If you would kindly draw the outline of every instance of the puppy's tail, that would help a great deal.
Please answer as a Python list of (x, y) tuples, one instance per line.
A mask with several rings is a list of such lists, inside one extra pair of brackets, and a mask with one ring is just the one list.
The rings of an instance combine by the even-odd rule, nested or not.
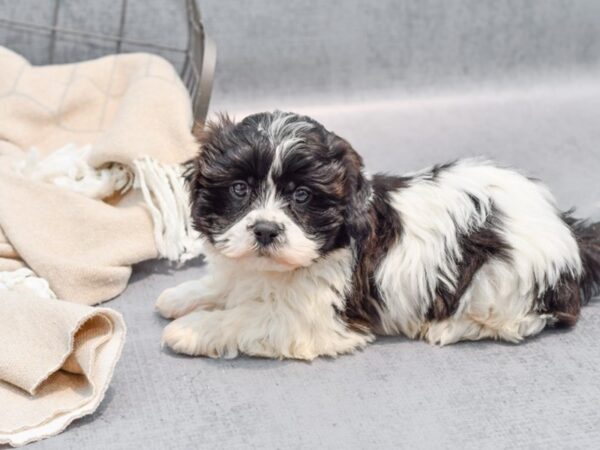
[(579, 283), (581, 291), (581, 297), (582, 303), (586, 303), (593, 297), (600, 294), (600, 222), (591, 223), (587, 221), (575, 219), (568, 213), (564, 215), (564, 219), (571, 228), (578, 242), (583, 268), (583, 273)]

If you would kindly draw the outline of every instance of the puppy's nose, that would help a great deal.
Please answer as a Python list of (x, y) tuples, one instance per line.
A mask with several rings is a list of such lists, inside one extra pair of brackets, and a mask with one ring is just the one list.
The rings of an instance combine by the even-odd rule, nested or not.
[(277, 223), (269, 221), (258, 221), (253, 227), (253, 231), (256, 239), (262, 246), (266, 246), (272, 243), (275, 239), (281, 232), (281, 227)]

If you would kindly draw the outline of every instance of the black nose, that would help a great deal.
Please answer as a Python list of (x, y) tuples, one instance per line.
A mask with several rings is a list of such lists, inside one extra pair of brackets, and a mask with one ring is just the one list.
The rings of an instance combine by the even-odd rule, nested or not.
[(282, 228), (277, 223), (269, 221), (258, 221), (253, 227), (253, 231), (257, 241), (263, 246), (266, 246), (272, 243), (279, 234)]

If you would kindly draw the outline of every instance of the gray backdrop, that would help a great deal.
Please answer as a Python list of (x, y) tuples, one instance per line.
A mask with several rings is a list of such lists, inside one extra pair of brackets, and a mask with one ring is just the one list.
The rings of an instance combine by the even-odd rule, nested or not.
[[(518, 168), (549, 183), (563, 209), (575, 205), (582, 214), (600, 217), (600, 67), (600, 2), (592, 0), (412, 0), (343, 1), (209, 0), (200, 2), (207, 29), (217, 42), (219, 56), (212, 111), (226, 110), (238, 117), (263, 109), (291, 109), (310, 114), (351, 141), (363, 155), (370, 171), (401, 172), (464, 156), (485, 156)], [(107, 397), (97, 413), (76, 423), (61, 435), (30, 447), (51, 449), (116, 448), (466, 448), (599, 448), (600, 440), (600, 302), (591, 302), (574, 331), (549, 330), (519, 346), (490, 342), (466, 343), (440, 349), (401, 338), (388, 338), (355, 355), (306, 363), (243, 358), (221, 361), (175, 356), (157, 345), (165, 322), (151, 308), (160, 290), (204, 273), (201, 259), (183, 270), (173, 270), (163, 264), (145, 263), (136, 268), (131, 285), (122, 296), (108, 304), (124, 313), (129, 327), (128, 342)], [(131, 0), (126, 33), (170, 45), (185, 46), (184, 11), (180, 1)], [(61, 24), (109, 33), (114, 31), (115, 1), (70, 0), (60, 16)], [(47, 48), (42, 37), (0, 29), (0, 42), (23, 53), (39, 64), (45, 62)], [(0, 0), (0, 15), (49, 21), (53, 2)], [(55, 51), (59, 62), (107, 54), (115, 49), (98, 43), (84, 46), (62, 41)]]

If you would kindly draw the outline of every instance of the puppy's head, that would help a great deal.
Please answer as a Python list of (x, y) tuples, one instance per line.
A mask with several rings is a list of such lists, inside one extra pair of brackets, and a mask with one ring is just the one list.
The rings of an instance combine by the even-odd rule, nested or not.
[(349, 245), (352, 238), (359, 241), (369, 235), (368, 204), (370, 186), (362, 172), (362, 160), (348, 143), (310, 118), (290, 113), (276, 112), (251, 115), (237, 124), (224, 116), (209, 125), (198, 137), (201, 147), (199, 154), (193, 164), (189, 179), (191, 188), (192, 214), (196, 229), (203, 234), (219, 253), (229, 258), (248, 261), (258, 270), (292, 270), (299, 267), (306, 267), (333, 250)]

